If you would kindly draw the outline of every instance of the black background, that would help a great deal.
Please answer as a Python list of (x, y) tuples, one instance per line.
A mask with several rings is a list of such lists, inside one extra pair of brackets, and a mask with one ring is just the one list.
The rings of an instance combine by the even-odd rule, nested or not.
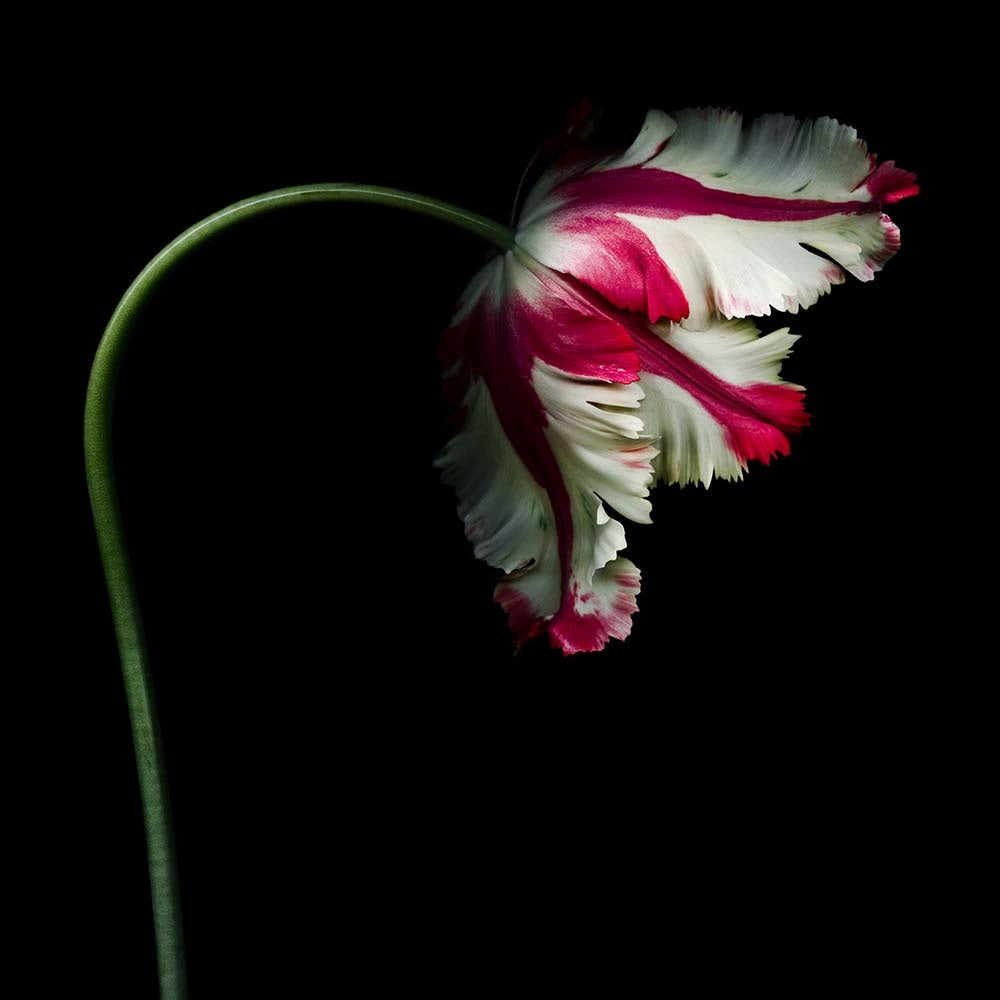
[[(739, 44), (710, 60), (664, 51), (662, 64), (609, 79), (532, 78), (515, 43), (508, 64), (371, 60), (363, 73), (334, 67), (351, 45), (340, 39), (328, 61), (310, 53), (209, 73), (195, 52), (165, 68), (132, 66), (127, 79), (82, 71), (80, 91), (65, 93), (59, 126), (89, 194), (68, 210), (68, 244), (78, 257), (66, 354), (75, 357), (79, 415), (91, 356), (116, 301), (147, 260), (190, 223), (244, 196), (305, 181), (354, 180), (415, 189), (506, 221), (523, 164), (579, 96), (608, 102), (624, 138), (649, 106), (728, 105), (752, 113), (829, 114), (856, 126), (872, 150), (918, 173), (924, 193), (889, 210), (903, 231), (903, 250), (871, 284), (850, 280), (788, 323), (802, 336), (784, 374), (807, 387), (813, 422), (786, 457), (736, 483), (655, 492), (653, 527), (628, 525), (629, 555), (644, 572), (632, 637), (598, 654), (565, 659), (539, 642), (515, 656), (492, 590), (495, 572), (474, 560), (432, 460), (446, 436), (435, 344), (459, 291), (486, 254), (479, 242), (441, 224), (371, 207), (327, 206), (289, 211), (233, 229), (197, 252), (164, 283), (135, 333), (122, 376), (115, 427), (120, 486), (160, 702), (178, 839), (193, 996), (321, 994), (348, 974), (428, 984), (499, 982), (528, 954), (554, 955), (566, 931), (628, 936), (637, 955), (694, 947), (781, 910), (801, 955), (816, 944), (793, 916), (861, 892), (907, 896), (905, 844), (881, 824), (931, 768), (936, 674), (912, 668), (912, 629), (929, 544), (906, 521), (941, 462), (925, 388), (936, 372), (926, 305), (935, 281), (939, 152), (925, 125), (927, 80), (918, 61), (884, 63), (875, 44), (852, 73), (827, 80), (821, 57), (784, 62), (778, 44), (744, 61)], [(81, 578), (65, 585), (81, 621), (72, 638), (86, 667), (65, 688), (87, 714), (86, 737), (65, 766), (81, 803), (76, 823), (89, 860), (83, 893), (63, 910), (67, 927), (90, 927), (88, 959), (107, 996), (152, 996), (154, 977), (142, 835), (128, 724), (96, 550), (91, 539), (75, 425), (67, 421), (66, 457), (75, 474)], [(868, 905), (853, 914), (859, 941), (875, 941), (879, 919)]]

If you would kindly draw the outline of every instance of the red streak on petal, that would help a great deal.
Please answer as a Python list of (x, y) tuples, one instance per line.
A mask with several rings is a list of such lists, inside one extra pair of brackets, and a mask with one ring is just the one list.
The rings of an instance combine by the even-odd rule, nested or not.
[[(637, 166), (578, 174), (557, 188), (565, 203), (553, 213), (550, 224), (572, 241), (574, 251), (567, 267), (575, 277), (594, 288), (619, 308), (646, 312), (652, 322), (665, 317), (677, 322), (689, 316), (689, 304), (681, 285), (648, 236), (621, 215), (632, 215), (669, 220), (692, 216), (716, 216), (762, 222), (803, 222), (834, 216), (877, 213), (881, 202), (896, 201), (917, 192), (914, 175), (887, 163), (878, 167), (857, 187), (870, 197), (865, 200), (835, 201), (771, 197), (716, 189), (679, 173)], [(731, 314), (752, 314), (750, 304), (732, 303)]]
[(876, 168), (859, 186), (867, 188), (874, 202), (890, 204), (919, 193), (920, 189), (914, 174), (896, 166), (893, 161), (887, 161)]
[(571, 235), (578, 248), (575, 255), (579, 263), (573, 268), (575, 277), (601, 292), (612, 303), (622, 308), (638, 311), (645, 310), (652, 321), (664, 316), (679, 321), (689, 315), (690, 307), (679, 282), (659, 254), (651, 240), (640, 230), (626, 220), (612, 216), (600, 219), (587, 215), (567, 214), (557, 223), (561, 232)]
[(643, 370), (672, 381), (693, 396), (724, 429), (728, 445), (742, 463), (755, 459), (767, 464), (775, 454), (788, 454), (790, 446), (787, 435), (809, 424), (809, 416), (804, 409), (802, 391), (789, 385), (762, 383), (737, 385), (724, 381), (651, 332), (635, 326), (633, 334)]
[[(454, 326), (443, 356), (447, 359), (464, 346), (466, 372), (484, 378), (502, 428), (531, 475), (548, 494), (557, 533), (563, 596), (561, 612), (572, 605), (570, 582), (574, 534), (570, 499), (562, 471), (545, 434), (549, 419), (532, 383), (532, 371), (536, 358), (556, 368), (578, 376), (628, 383), (638, 380), (638, 361), (630, 333), (605, 310), (596, 308), (557, 275), (538, 275), (539, 286), (532, 301), (512, 292), (499, 304), (483, 300), (463, 322)], [(538, 613), (516, 588), (501, 582), (494, 595), (510, 615), (510, 626), (522, 642), (539, 632)]]
[(884, 233), (884, 244), (867, 258), (867, 263), (876, 268), (881, 267), (898, 252), (901, 245), (900, 230), (887, 215), (881, 214), (880, 220)]
[(560, 194), (570, 202), (560, 212), (606, 215), (622, 213), (673, 219), (688, 216), (722, 215), (735, 219), (776, 222), (806, 221), (841, 214), (865, 214), (878, 207), (869, 201), (829, 201), (817, 199), (796, 199), (754, 195), (711, 188), (685, 175), (653, 168), (629, 167), (613, 170), (597, 171), (574, 178), (560, 188)]
[[(549, 641), (554, 648), (558, 648), (566, 655), (582, 652), (594, 652), (603, 649), (610, 638), (625, 639), (631, 631), (631, 615), (639, 609), (634, 596), (640, 586), (637, 574), (619, 574), (614, 577), (616, 583), (621, 589), (615, 593), (609, 608), (602, 608), (597, 601), (593, 613), (581, 614), (576, 610), (578, 591), (576, 585), (566, 594), (560, 610), (549, 623)], [(585, 603), (590, 595), (584, 594), (579, 600)]]
[(544, 623), (527, 597), (521, 592), (508, 584), (502, 582), (495, 588), (494, 597), (509, 617), (509, 628), (514, 633), (517, 647), (540, 634), (544, 627)]
[(561, 649), (564, 655), (582, 652), (595, 652), (603, 649), (609, 639), (609, 632), (599, 614), (580, 615), (573, 609), (571, 600), (567, 599), (556, 616), (549, 622), (549, 634), (550, 644), (555, 648)]

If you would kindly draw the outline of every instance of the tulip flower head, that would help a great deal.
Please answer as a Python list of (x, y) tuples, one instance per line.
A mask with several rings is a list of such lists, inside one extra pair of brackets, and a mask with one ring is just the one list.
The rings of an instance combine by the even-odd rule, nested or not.
[(710, 484), (713, 478), (740, 479), (750, 463), (789, 453), (789, 437), (808, 423), (802, 388), (781, 380), (779, 367), (797, 338), (784, 328), (762, 336), (751, 318), (808, 308), (849, 274), (867, 282), (898, 251), (900, 234), (881, 207), (917, 192), (914, 176), (889, 162), (879, 165), (854, 130), (827, 117), (807, 122), (772, 114), (745, 125), (739, 114), (713, 109), (690, 109), (671, 115), (651, 110), (635, 141), (623, 152), (597, 154), (578, 142), (546, 168), (524, 200), (513, 249), (490, 260), (466, 287), (442, 344), (446, 390), (461, 412), (461, 427), (437, 459), (445, 480), (456, 489), (459, 511), (476, 556), (505, 572), (495, 591), (518, 643), (543, 633), (566, 654), (603, 649), (609, 638), (626, 639), (640, 586), (640, 570), (624, 556), (625, 528), (606, 508), (633, 522), (649, 523), (653, 483)]

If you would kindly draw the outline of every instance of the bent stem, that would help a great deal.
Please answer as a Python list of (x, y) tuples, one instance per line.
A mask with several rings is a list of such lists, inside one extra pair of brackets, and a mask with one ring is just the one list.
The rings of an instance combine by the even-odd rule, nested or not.
[(441, 201), (389, 188), (343, 183), (288, 187), (235, 203), (189, 228), (150, 261), (123, 296), (107, 327), (97, 351), (88, 386), (85, 415), (84, 440), (87, 481), (120, 655), (133, 734), (146, 833), (161, 997), (165, 1000), (183, 1000), (187, 993), (176, 862), (159, 728), (139, 607), (127, 551), (115, 484), (112, 448), (112, 418), (115, 384), (127, 342), (142, 306), (174, 264), (213, 235), (234, 224), (283, 207), (330, 201), (360, 202), (391, 206), (446, 221), (480, 236), (505, 251), (514, 247), (514, 232), (492, 220)]

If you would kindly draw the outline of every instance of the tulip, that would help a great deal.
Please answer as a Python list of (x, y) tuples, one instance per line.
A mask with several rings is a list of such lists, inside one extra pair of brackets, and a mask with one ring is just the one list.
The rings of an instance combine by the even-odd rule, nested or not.
[(686, 484), (741, 477), (751, 460), (765, 462), (789, 450), (789, 436), (807, 423), (801, 388), (781, 382), (778, 368), (796, 338), (783, 328), (761, 337), (750, 317), (809, 307), (848, 273), (868, 281), (899, 248), (899, 233), (880, 207), (917, 192), (914, 177), (888, 162), (879, 166), (853, 130), (825, 117), (811, 123), (770, 115), (748, 125), (729, 111), (687, 110), (672, 116), (652, 110), (634, 143), (623, 152), (595, 152), (576, 140), (546, 143), (544, 155), (554, 155), (525, 197), (516, 231), (453, 205), (399, 190), (352, 184), (314, 184), (271, 192), (231, 205), (191, 227), (153, 258), (125, 293), (101, 339), (88, 388), (85, 422), (87, 479), (120, 653), (135, 747), (145, 820), (161, 991), (164, 1000), (187, 996), (178, 885), (150, 668), (115, 488), (111, 436), (115, 384), (135, 318), (168, 271), (193, 248), (232, 224), (291, 205), (337, 200), (385, 205), (443, 220), (482, 237), (499, 251), (468, 284), (442, 344), (446, 389), (461, 411), (461, 426), (438, 458), (477, 556), (505, 572), (495, 592), (518, 642), (544, 634), (563, 654), (600, 650), (610, 638), (627, 638), (640, 586), (640, 571), (624, 556), (625, 528), (607, 509), (633, 522), (649, 522), (653, 482)]
[(734, 112), (698, 109), (671, 116), (651, 110), (635, 142), (622, 153), (596, 155), (577, 143), (544, 171), (525, 199), (513, 248), (487, 264), (470, 282), (442, 344), (448, 391), (464, 415), (464, 425), (438, 459), (446, 481), (455, 488), (465, 529), (477, 556), (507, 573), (494, 592), (519, 643), (543, 632), (565, 654), (602, 649), (608, 640), (629, 635), (640, 571), (619, 553), (627, 545), (623, 525), (608, 514), (605, 504), (633, 522), (650, 522), (649, 488), (654, 481), (681, 484), (740, 478), (750, 462), (789, 453), (789, 435), (807, 424), (802, 388), (782, 382), (778, 368), (797, 338), (784, 328), (762, 337), (748, 317), (809, 307), (849, 273), (868, 281), (899, 248), (899, 234), (880, 206), (916, 192), (914, 177), (889, 163), (878, 166), (854, 131), (828, 118), (806, 123), (774, 114), (745, 126)]

